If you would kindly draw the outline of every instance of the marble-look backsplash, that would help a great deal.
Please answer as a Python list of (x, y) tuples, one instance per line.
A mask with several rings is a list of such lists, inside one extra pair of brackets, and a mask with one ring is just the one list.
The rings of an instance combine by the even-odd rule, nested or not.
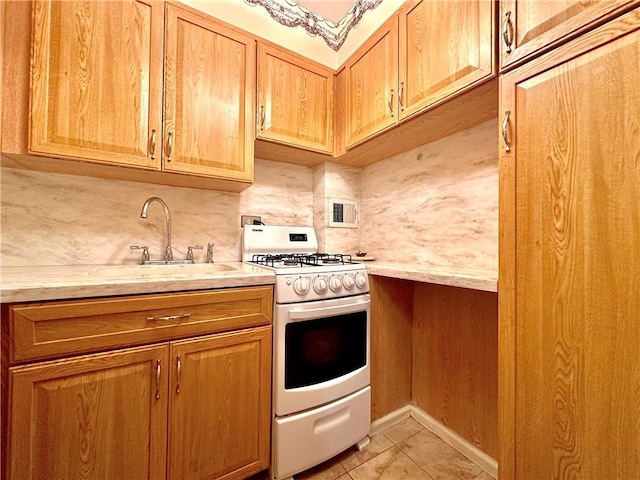
[(360, 178), (361, 237), (360, 248), (383, 262), (409, 262), (427, 266), (448, 266), (497, 271), (498, 237), (498, 193), (497, 122), (492, 120), (480, 125), (364, 168)]
[[(164, 209), (157, 203), (150, 204), (147, 220), (140, 218), (141, 209), (147, 197), (158, 196), (168, 204), (172, 219), (172, 241), (175, 259), (185, 258), (188, 245), (205, 245), (210, 241), (215, 242), (214, 261), (239, 261), (241, 257), (241, 214), (261, 215), (266, 224), (313, 225), (313, 172), (311, 168), (262, 160), (255, 160), (255, 184), (241, 193), (232, 193), (184, 188), (2, 168), (0, 172), (1, 202), (1, 262), (3, 266), (137, 263), (140, 259), (140, 252), (130, 252), (129, 245), (146, 245), (150, 247), (152, 258), (162, 258), (165, 233)], [(194, 257), (197, 263), (204, 261), (205, 250), (195, 250)]]
[[(497, 167), (497, 121), (490, 121), (473, 128), (361, 169), (328, 163), (312, 168), (256, 159), (254, 184), (240, 194), (1, 168), (0, 172), (1, 204), (1, 265), (17, 266), (137, 263), (141, 252), (130, 252), (129, 245), (149, 245), (153, 258), (161, 258), (165, 234), (164, 215), (160, 204), (151, 204), (147, 220), (139, 218), (142, 205), (148, 197), (159, 196), (169, 205), (172, 217), (174, 258), (185, 258), (188, 245), (205, 245), (210, 241), (215, 242), (214, 257), (217, 262), (241, 260), (240, 214), (261, 215), (264, 223), (274, 225), (313, 225), (317, 231), (320, 251), (353, 253), (361, 249), (382, 262), (415, 262), (419, 265), (468, 268), (497, 271), (498, 176)], [(328, 227), (330, 198), (359, 200), (358, 229)], [(195, 250), (195, 262), (204, 262), (205, 250)]]
[(326, 252), (355, 253), (360, 247), (360, 228), (328, 227), (331, 214), (330, 199), (354, 200), (358, 201), (360, 197), (360, 182), (361, 170), (332, 163), (326, 163), (314, 169), (314, 226), (318, 237), (319, 251)]

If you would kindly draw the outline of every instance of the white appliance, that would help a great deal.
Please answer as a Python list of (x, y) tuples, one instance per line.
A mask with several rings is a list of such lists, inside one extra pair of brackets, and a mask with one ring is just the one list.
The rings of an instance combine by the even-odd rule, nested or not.
[(317, 253), (317, 239), (313, 227), (297, 227), (250, 225), (243, 230), (243, 260), (272, 270), (276, 273), (273, 333), (273, 374), (272, 477), (277, 480), (287, 479), (328, 459), (355, 444), (361, 449), (369, 443), (371, 393), (369, 356), (370, 334), (370, 305), (369, 284), (366, 267), (351, 261), (350, 255)]

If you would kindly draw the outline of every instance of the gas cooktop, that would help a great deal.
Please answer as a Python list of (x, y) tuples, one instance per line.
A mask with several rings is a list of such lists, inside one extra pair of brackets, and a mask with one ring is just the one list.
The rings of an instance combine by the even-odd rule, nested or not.
[(365, 266), (360, 263), (353, 262), (351, 255), (321, 253), (317, 253), (318, 243), (314, 227), (263, 226), (244, 226), (242, 251), (243, 261), (273, 270), (277, 276), (275, 290), (276, 303), (285, 303), (344, 297), (366, 293), (370, 290)]

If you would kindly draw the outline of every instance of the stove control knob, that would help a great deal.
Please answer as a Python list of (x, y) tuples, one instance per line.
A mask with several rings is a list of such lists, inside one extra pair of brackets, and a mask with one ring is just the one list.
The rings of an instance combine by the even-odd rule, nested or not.
[(308, 278), (298, 277), (293, 283), (293, 288), (296, 294), (301, 295), (305, 295), (309, 292), (310, 282)]
[(367, 282), (366, 276), (364, 274), (360, 273), (359, 272), (356, 276), (355, 281), (357, 287), (359, 288), (363, 288), (366, 286)]
[(345, 275), (343, 278), (343, 284), (345, 288), (345, 289), (350, 290), (354, 287), (355, 282), (353, 276), (351, 275)]
[(329, 286), (332, 291), (337, 292), (341, 289), (342, 285), (342, 282), (339, 276), (332, 276), (329, 280)]
[(326, 278), (321, 276), (319, 276), (314, 279), (313, 284), (313, 288), (315, 292), (319, 294), (323, 294), (327, 292), (328, 288), (328, 284)]

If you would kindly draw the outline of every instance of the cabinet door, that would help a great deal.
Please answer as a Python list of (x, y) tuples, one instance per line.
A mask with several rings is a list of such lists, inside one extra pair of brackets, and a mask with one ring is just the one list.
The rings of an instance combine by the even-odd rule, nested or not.
[(241, 479), (267, 468), (269, 464), (270, 428), (271, 364), (271, 327), (262, 327), (172, 343), (171, 352), (174, 373), (170, 386), (169, 445), (168, 478), (173, 479)]
[(148, 167), (160, 170), (160, 137), (163, 39), (162, 35), (163, 17), (162, 4), (140, 0), (98, 2), (88, 1), (80, 2), (36, 0), (34, 4), (31, 74), (30, 153), (94, 160), (101, 162)]
[(255, 40), (219, 24), (211, 18), (189, 9), (167, 4), (165, 37), (164, 130), (163, 168), (167, 171), (188, 173), (234, 180), (252, 181), (253, 177), (253, 157), (255, 94)]
[(399, 96), (400, 117), (405, 118), (419, 111), (494, 75), (495, 71), (493, 30), (495, 9), (493, 0), (478, 0), (459, 2), (453, 2), (449, 0), (421, 0), (407, 3), (399, 13)]
[(391, 126), (398, 122), (397, 107), (398, 51), (398, 18), (395, 14), (391, 19), (384, 24), (351, 58), (345, 67), (346, 71), (346, 86), (347, 90), (345, 102), (347, 106), (346, 147), (350, 147)]
[(640, 322), (640, 142), (640, 9), (637, 9), (502, 77), (502, 111), (509, 111), (509, 120), (504, 124), (510, 152), (502, 142), (500, 208), (500, 416), (500, 477), (506, 479), (539, 479), (543, 478), (640, 479)]
[(166, 465), (166, 423), (168, 376), (168, 346), (136, 348), (27, 366), (10, 368), (10, 414), (9, 479), (58, 479), (62, 478), (123, 479), (165, 479)]
[(327, 153), (333, 153), (333, 74), (331, 70), (267, 45), (258, 44), (258, 137), (296, 146), (311, 150)]
[(500, 0), (501, 41), (501, 69), (520, 63), (533, 56), (570, 39), (574, 36), (640, 3), (636, 0), (553, 0), (549, 1), (531, 0)]

